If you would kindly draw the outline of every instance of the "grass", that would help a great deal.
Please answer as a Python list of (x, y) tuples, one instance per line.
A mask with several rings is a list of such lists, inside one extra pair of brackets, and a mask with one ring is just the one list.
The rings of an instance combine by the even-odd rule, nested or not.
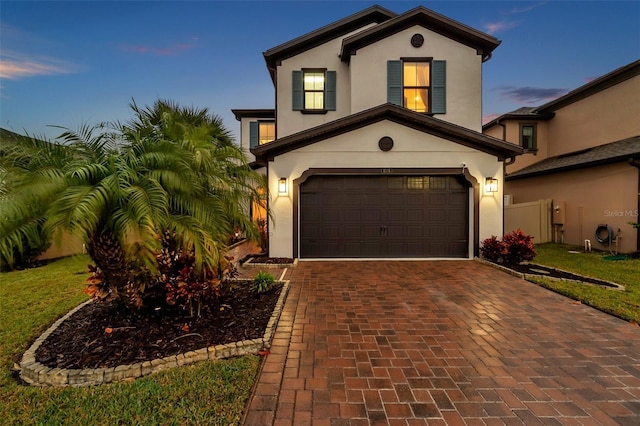
[[(578, 247), (549, 243), (536, 246), (537, 255), (533, 262), (552, 267), (624, 285), (627, 289), (623, 291), (617, 291), (590, 285), (544, 279), (531, 279), (536, 283), (623, 319), (640, 323), (640, 259), (633, 259), (613, 261), (603, 259), (609, 253), (595, 252), (585, 253)], [(570, 253), (570, 251), (579, 251), (579, 253)]]
[(0, 274), (0, 410), (3, 424), (74, 425), (104, 425), (121, 424), (174, 425), (197, 424), (220, 425), (239, 424), (258, 370), (259, 360), (258, 356), (246, 356), (220, 361), (210, 361), (174, 369), (133, 381), (82, 388), (41, 388), (25, 386), (12, 377), (10, 370), (30, 344), (55, 320), (87, 298), (82, 292), (87, 274), (88, 256), (78, 256), (59, 260), (40, 268)]

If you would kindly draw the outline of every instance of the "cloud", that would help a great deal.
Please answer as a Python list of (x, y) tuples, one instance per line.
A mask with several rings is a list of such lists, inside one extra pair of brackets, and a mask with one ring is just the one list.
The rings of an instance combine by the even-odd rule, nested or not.
[(483, 125), (501, 116), (498, 114), (488, 114), (482, 118), (482, 123)]
[(169, 56), (176, 55), (189, 50), (195, 48), (199, 39), (198, 37), (192, 37), (188, 43), (178, 43), (165, 46), (139, 45), (124, 45), (120, 47), (122, 51), (140, 54), (150, 54), (158, 56)]
[(519, 23), (515, 21), (508, 21), (505, 20), (484, 24), (484, 28), (485, 32), (492, 35), (515, 27), (519, 25)]
[(519, 7), (515, 7), (509, 11), (500, 13), (504, 18), (495, 22), (491, 22), (484, 24), (484, 28), (485, 32), (492, 35), (519, 26), (521, 22), (509, 19), (508, 16), (526, 13), (536, 8), (546, 4), (546, 2), (540, 2), (527, 6)]
[(39, 57), (17, 54), (9, 51), (5, 51), (0, 54), (0, 78), (13, 80), (26, 77), (30, 77), (46, 75), (69, 74), (75, 72), (75, 66), (56, 59), (44, 57)]
[(520, 8), (516, 7), (511, 10), (510, 13), (513, 14), (525, 13), (545, 4), (547, 3), (545, 2), (541, 2), (529, 6), (525, 6)]
[(491, 90), (499, 93), (500, 97), (505, 98), (520, 104), (536, 104), (545, 101), (549, 101), (559, 97), (567, 93), (569, 89), (561, 88), (540, 88), (524, 86), (523, 87), (513, 86), (501, 86)]

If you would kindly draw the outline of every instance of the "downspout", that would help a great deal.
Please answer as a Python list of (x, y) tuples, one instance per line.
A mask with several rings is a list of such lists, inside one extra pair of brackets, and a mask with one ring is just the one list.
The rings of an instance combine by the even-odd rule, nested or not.
[[(640, 159), (631, 157), (628, 160), (629, 165), (638, 169), (638, 184), (637, 189), (638, 193), (637, 210), (640, 213)], [(640, 228), (636, 228), (636, 250), (640, 252)], [(635, 220), (640, 223), (640, 214)]]

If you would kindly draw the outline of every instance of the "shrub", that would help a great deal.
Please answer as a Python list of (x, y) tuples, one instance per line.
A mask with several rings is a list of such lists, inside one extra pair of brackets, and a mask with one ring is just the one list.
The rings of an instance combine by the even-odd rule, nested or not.
[(482, 243), (480, 250), (482, 257), (487, 260), (495, 263), (502, 262), (508, 265), (516, 265), (524, 261), (532, 261), (536, 254), (531, 236), (524, 234), (522, 230), (518, 229), (517, 231), (513, 231), (503, 236), (502, 241), (499, 241), (496, 236), (485, 239)]
[(505, 263), (514, 265), (526, 261), (533, 260), (536, 254), (533, 243), (533, 237), (525, 234), (519, 228), (517, 231), (513, 231), (503, 236), (502, 242), (504, 246), (504, 250), (503, 259)]
[(487, 260), (494, 263), (499, 261), (502, 255), (504, 250), (504, 244), (496, 238), (498, 237), (494, 235), (484, 240), (481, 245), (480, 250), (482, 257)]
[(266, 273), (261, 271), (257, 273), (253, 280), (252, 289), (255, 293), (264, 293), (268, 291), (271, 287), (275, 280), (272, 274)]
[(166, 303), (170, 305), (177, 305), (188, 311), (192, 317), (195, 309), (198, 316), (200, 316), (202, 308), (205, 304), (220, 296), (222, 282), (236, 275), (237, 271), (230, 258), (223, 258), (217, 269), (205, 268), (198, 273), (195, 267), (196, 263), (193, 251), (186, 251), (178, 247), (175, 241), (175, 236), (166, 231), (163, 236), (163, 247), (162, 252), (158, 257), (161, 275), (159, 281), (166, 290)]

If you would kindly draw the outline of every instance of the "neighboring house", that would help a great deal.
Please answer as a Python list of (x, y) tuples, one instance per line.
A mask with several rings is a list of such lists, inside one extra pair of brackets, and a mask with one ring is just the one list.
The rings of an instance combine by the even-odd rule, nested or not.
[[(632, 252), (640, 249), (639, 233), (628, 222), (639, 222), (638, 212), (640, 208), (640, 61), (635, 61), (590, 82), (553, 101), (536, 108), (522, 108), (497, 118), (483, 126), (483, 133), (520, 145), (526, 152), (506, 168), (507, 173), (504, 193), (517, 204), (543, 199), (553, 199), (552, 221), (556, 232), (567, 243), (582, 245), (587, 238), (597, 249), (609, 248), (609, 234), (612, 238), (619, 237), (617, 247), (620, 252)], [(616, 242), (612, 241), (613, 250)]]
[(276, 110), (232, 110), (241, 122), (241, 146), (250, 149), (250, 159), (263, 168), (268, 180), (269, 206), (273, 216), (268, 223), (270, 256), (304, 258), (471, 258), (476, 255), (482, 239), (503, 233), (503, 163), (522, 153), (522, 148), (482, 133), (482, 65), (501, 42), (493, 37), (421, 7), (399, 15), (376, 5), (264, 52), (264, 57), (275, 88)]

